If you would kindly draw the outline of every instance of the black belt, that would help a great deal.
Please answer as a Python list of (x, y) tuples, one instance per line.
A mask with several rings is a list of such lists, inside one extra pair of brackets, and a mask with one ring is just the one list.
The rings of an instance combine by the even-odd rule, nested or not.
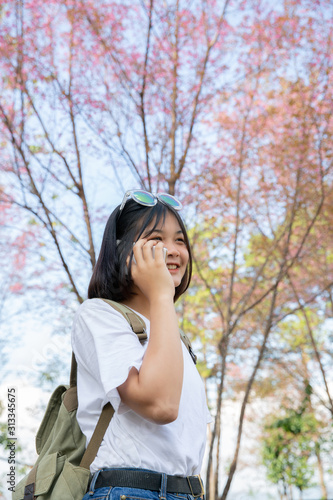
[[(125, 487), (143, 489), (157, 491), (161, 489), (162, 474), (148, 471), (140, 470), (114, 469), (115, 470), (101, 470), (99, 473), (95, 484), (95, 488), (108, 487)], [(203, 485), (200, 476), (193, 476), (183, 477), (166, 475), (166, 489), (167, 493), (174, 493), (189, 494), (196, 498), (204, 495)]]

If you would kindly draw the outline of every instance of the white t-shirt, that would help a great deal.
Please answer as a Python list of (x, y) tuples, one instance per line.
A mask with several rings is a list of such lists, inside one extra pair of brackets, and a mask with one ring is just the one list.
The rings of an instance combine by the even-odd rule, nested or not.
[[(131, 367), (140, 368), (148, 340), (142, 345), (125, 318), (108, 304), (100, 299), (89, 299), (80, 306), (75, 316), (72, 333), (72, 345), (78, 365), (78, 375), (77, 384), (79, 404), (77, 418), (82, 431), (89, 442), (103, 407), (109, 400), (116, 411), (106, 432), (98, 453), (90, 468), (92, 473), (103, 467), (132, 467), (149, 469), (173, 475), (185, 476), (199, 474), (205, 449), (207, 424), (211, 419), (207, 406), (203, 383), (189, 353), (183, 343), (184, 370), (183, 385), (178, 417), (174, 422), (164, 425), (155, 424), (145, 419), (133, 411), (121, 401), (117, 388), (126, 381)], [(149, 320), (140, 314), (145, 322), (148, 336), (150, 327)]]

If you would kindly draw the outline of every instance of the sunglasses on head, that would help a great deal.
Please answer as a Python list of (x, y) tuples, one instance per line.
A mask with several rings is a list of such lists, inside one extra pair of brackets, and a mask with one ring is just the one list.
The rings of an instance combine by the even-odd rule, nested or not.
[(142, 190), (132, 190), (126, 192), (124, 196), (123, 200), (120, 206), (119, 213), (120, 214), (124, 207), (128, 199), (132, 199), (136, 202), (144, 206), (152, 207), (156, 205), (158, 201), (159, 201), (166, 205), (171, 207), (175, 210), (181, 210), (182, 206), (181, 202), (171, 195), (166, 193), (158, 193), (155, 195), (146, 191)]

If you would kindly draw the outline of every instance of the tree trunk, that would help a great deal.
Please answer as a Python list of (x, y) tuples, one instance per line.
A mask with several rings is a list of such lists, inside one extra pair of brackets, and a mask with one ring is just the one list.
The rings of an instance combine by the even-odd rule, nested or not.
[[(229, 340), (228, 335), (223, 334), (221, 339), (219, 348), (222, 361), (221, 370), (221, 375), (220, 382), (218, 388), (216, 412), (215, 422), (210, 445), (206, 481), (206, 492), (207, 500), (215, 500), (213, 491), (214, 492), (216, 481), (215, 476), (212, 471), (213, 469), (213, 453), (214, 445), (218, 437), (218, 446), (220, 446), (221, 419), (222, 399), (223, 390), (224, 386), (224, 379), (226, 368), (226, 360), (228, 345)], [(218, 464), (216, 464), (216, 473), (218, 476)], [(210, 488), (211, 484), (211, 477), (213, 477), (212, 485), (212, 489)]]
[(214, 491), (214, 499), (218, 498), (218, 489), (219, 475), (220, 455), (220, 450), (221, 430), (221, 418), (217, 430), (217, 437), (216, 458), (215, 474), (214, 481), (214, 487), (212, 491)]
[(319, 477), (321, 490), (322, 500), (327, 500), (327, 489), (324, 480), (324, 473), (323, 466), (319, 449), (318, 450), (316, 446), (316, 454), (318, 465)]

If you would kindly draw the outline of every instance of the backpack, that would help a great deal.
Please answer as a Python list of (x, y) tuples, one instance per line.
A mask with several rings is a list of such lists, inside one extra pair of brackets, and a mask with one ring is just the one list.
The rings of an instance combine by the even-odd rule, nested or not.
[[(81, 500), (87, 491), (91, 475), (90, 466), (95, 458), (109, 424), (114, 413), (112, 406), (108, 402), (103, 408), (91, 439), (86, 449), (86, 439), (80, 428), (76, 417), (78, 405), (77, 392), (77, 363), (73, 352), (72, 354), (70, 381), (70, 386), (62, 385), (58, 386), (51, 396), (44, 416), (36, 436), (36, 451), (39, 456), (31, 471), (16, 486), (11, 500)], [(124, 316), (141, 342), (147, 339), (146, 326), (143, 320), (129, 308), (116, 302), (106, 299), (102, 299)], [(196, 362), (190, 343), (185, 334), (181, 333), (181, 338), (189, 351), (194, 362)]]

